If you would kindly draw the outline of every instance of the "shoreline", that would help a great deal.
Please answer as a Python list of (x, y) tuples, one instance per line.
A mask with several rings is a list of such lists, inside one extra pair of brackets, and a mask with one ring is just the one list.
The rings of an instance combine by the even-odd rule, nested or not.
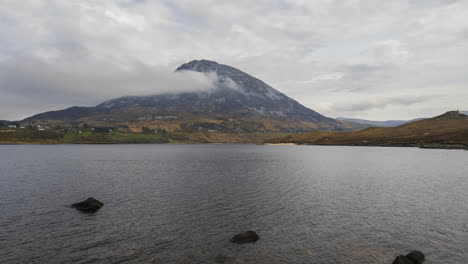
[(409, 148), (432, 149), (459, 150), (468, 150), (468, 146), (461, 144), (415, 144), (375, 145), (347, 144), (312, 144), (302, 143), (304, 144), (296, 143), (268, 143), (240, 142), (233, 143), (227, 142), (223, 143), (219, 142), (179, 142), (157, 143), (128, 143), (106, 142), (94, 142), (72, 143), (62, 143), (40, 142), (0, 142), (0, 146), (23, 145), (178, 145), (182, 144), (195, 145), (218, 145), (231, 144), (240, 145), (244, 144), (251, 145), (278, 146), (333, 146), (356, 147), (405, 147)]
[(431, 149), (435, 149), (458, 150), (468, 150), (468, 146), (467, 145), (459, 144), (429, 144), (430, 143), (424, 144), (401, 144), (389, 145), (385, 144), (379, 145), (375, 145), (353, 144), (312, 144), (302, 143), (304, 144), (296, 143), (266, 143), (263, 145), (286, 145), (309, 146), (338, 146), (361, 147), (405, 147), (410, 148)]
[(295, 146), (300, 145), (302, 144), (292, 143), (264, 143), (259, 145), (266, 145), (281, 146)]

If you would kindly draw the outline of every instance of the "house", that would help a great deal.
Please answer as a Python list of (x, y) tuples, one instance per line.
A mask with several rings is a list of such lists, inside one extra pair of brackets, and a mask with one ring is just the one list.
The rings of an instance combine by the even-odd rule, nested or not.
[(17, 128), (17, 126), (13, 124), (11, 124), (7, 126), (9, 127), (7, 128)]

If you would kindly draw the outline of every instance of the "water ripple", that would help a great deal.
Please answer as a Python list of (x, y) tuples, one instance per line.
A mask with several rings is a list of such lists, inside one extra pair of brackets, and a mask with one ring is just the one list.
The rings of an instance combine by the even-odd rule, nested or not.
[[(428, 264), (443, 263), (466, 264), (468, 235), (468, 181), (466, 176), (468, 152), (401, 148), (322, 147), (231, 145), (80, 145), (76, 146), (0, 146), (0, 263), (178, 263), (350, 263), (390, 263), (395, 256), (416, 248), (426, 253)], [(103, 200), (106, 205), (95, 214), (81, 214), (68, 205), (90, 196)], [(251, 229), (257, 231), (262, 238), (256, 243), (247, 245), (232, 244), (228, 240), (234, 233)]]

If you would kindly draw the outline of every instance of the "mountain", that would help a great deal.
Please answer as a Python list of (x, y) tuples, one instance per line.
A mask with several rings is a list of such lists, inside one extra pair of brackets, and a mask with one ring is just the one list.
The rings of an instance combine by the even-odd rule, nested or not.
[(337, 117), (336, 119), (365, 125), (381, 127), (393, 127), (408, 123), (409, 123), (425, 119), (426, 118), (420, 118), (409, 120), (396, 120), (376, 121), (362, 119), (352, 118)]
[(43, 113), (27, 118), (23, 122), (36, 124), (41, 123), (60, 125), (74, 125), (86, 123), (93, 126), (107, 126), (121, 128), (127, 127), (132, 131), (138, 132), (144, 127), (152, 129), (163, 129), (167, 131), (186, 131), (214, 133), (303, 132), (314, 130), (339, 131), (360, 129), (366, 127), (362, 125), (326, 117), (302, 105), (260, 80), (235, 68), (212, 61), (204, 60), (195, 60), (179, 66), (175, 71), (194, 71), (204, 73), (215, 73), (217, 77), (216, 89), (199, 92), (169, 93), (149, 96), (128, 96), (110, 100), (93, 107), (72, 107), (68, 109)]
[(358, 131), (346, 132), (322, 132), (318, 131), (301, 134), (295, 134), (287, 136), (283, 138), (267, 141), (267, 143), (289, 143), (319, 145), (346, 145), (369, 146), (412, 146), (442, 148), (468, 148), (468, 116), (463, 114), (458, 111), (451, 111), (442, 115), (431, 118), (413, 122), (394, 127), (373, 127)]
[(468, 111), (458, 111), (463, 114), (468, 115)]

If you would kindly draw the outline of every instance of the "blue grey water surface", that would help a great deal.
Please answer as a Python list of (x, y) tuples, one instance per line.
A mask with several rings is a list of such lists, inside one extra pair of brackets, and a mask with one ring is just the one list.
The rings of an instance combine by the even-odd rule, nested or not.
[[(468, 264), (468, 150), (434, 150), (410, 148), (296, 146), (224, 145), (76, 145), (0, 146), (0, 263), (165, 263), (327, 263), (391, 263), (396, 255), (417, 249), (426, 254), (428, 264), (443, 263)], [(81, 213), (67, 206), (90, 196), (105, 202), (104, 208), (94, 214)], [(256, 230), (261, 240), (252, 244), (231, 244), (229, 238), (240, 231)]]

